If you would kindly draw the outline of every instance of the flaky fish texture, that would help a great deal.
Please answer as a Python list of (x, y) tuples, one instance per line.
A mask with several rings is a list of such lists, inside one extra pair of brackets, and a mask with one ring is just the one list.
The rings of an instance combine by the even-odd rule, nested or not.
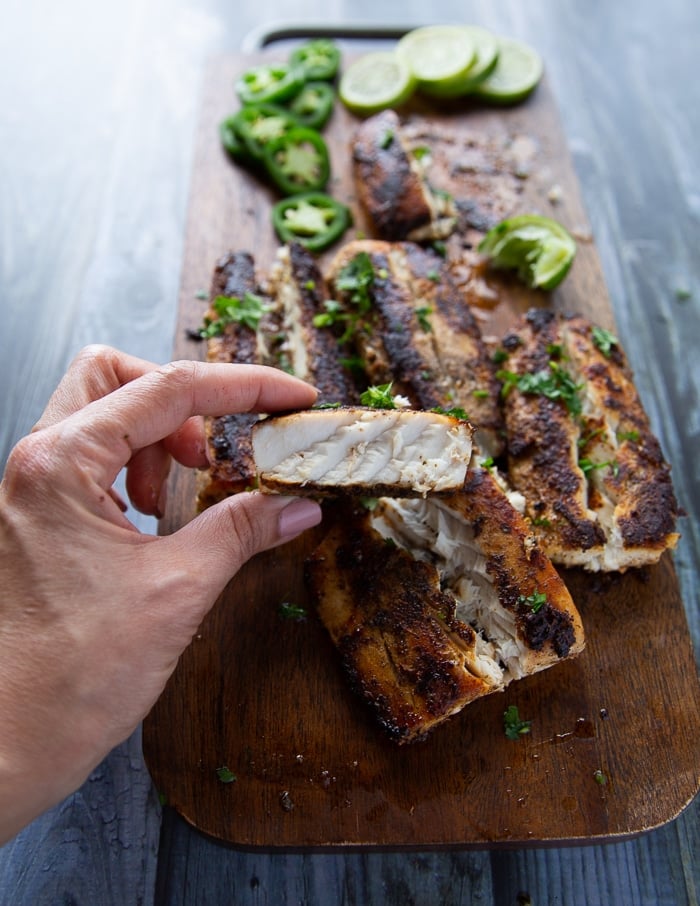
[(565, 585), (490, 472), (473, 462), (463, 490), (446, 497), (404, 500), (382, 498), (372, 513), (356, 511), (339, 519), (306, 563), (306, 578), (321, 619), (338, 650), (344, 670), (353, 689), (365, 700), (380, 724), (397, 743), (417, 741), (479, 697), (504, 689), (509, 683), (581, 653), (585, 643), (580, 617)]
[(455, 286), (441, 257), (411, 242), (393, 243), (374, 240), (359, 240), (347, 244), (339, 251), (329, 266), (327, 277), (336, 299), (347, 300), (341, 277), (358, 258), (366, 255), (374, 275), (369, 290), (371, 309), (360, 317), (352, 337), (369, 381), (374, 384), (393, 382), (393, 389), (407, 397), (415, 408), (462, 408), (476, 428), (476, 440), (487, 455), (496, 456), (503, 448), (503, 424), (498, 401), (499, 388), (492, 361), (475, 319), (461, 292)]
[(542, 545), (554, 562), (595, 571), (620, 571), (657, 562), (663, 552), (675, 546), (679, 537), (675, 530), (678, 508), (671, 481), (671, 474), (638, 395), (623, 351), (615, 338), (580, 316), (562, 316), (546, 310), (532, 310), (504, 337), (503, 348), (509, 356), (503, 366), (509, 481), (526, 499), (526, 511)]
[(377, 409), (362, 407), (342, 407), (331, 409), (306, 410), (287, 415), (270, 417), (259, 422), (253, 428), (252, 441), (259, 485), (262, 490), (302, 494), (352, 494), (366, 496), (422, 496), (432, 493), (445, 493), (461, 488), (465, 479), (472, 448), (472, 427), (468, 422), (442, 414), (404, 409)]
[(449, 195), (433, 190), (429, 184), (419, 158), (404, 139), (402, 127), (398, 115), (392, 110), (385, 110), (367, 119), (358, 128), (353, 139), (352, 150), (355, 182), (360, 202), (373, 222), (379, 235), (388, 240), (410, 239), (415, 241), (446, 238), (456, 226), (457, 211)]

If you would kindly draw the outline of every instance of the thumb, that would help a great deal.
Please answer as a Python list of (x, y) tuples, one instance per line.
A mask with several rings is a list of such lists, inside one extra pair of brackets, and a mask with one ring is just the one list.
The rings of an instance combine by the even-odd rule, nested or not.
[(291, 540), (305, 530), (319, 523), (323, 513), (319, 504), (309, 499), (288, 497), (251, 492), (237, 494), (209, 508), (173, 535), (162, 539), (177, 547), (178, 562), (182, 566), (188, 565), (195, 575), (199, 575), (215, 597), (236, 572), (255, 554)]

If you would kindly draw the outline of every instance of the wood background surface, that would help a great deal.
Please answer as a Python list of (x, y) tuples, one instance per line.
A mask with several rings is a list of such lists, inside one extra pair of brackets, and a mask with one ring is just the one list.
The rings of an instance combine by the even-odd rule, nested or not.
[[(474, 704), (422, 744), (400, 749), (383, 738), (359, 702), (348, 693), (335, 653), (307, 598), (302, 563), (322, 536), (323, 528), (281, 549), (259, 556), (234, 578), (183, 657), (171, 682), (144, 725), (145, 759), (160, 793), (195, 827), (229, 843), (274, 848), (359, 846), (414, 847), (521, 844), (603, 838), (640, 833), (675, 817), (698, 791), (696, 741), (700, 734), (700, 694), (684, 612), (672, 563), (623, 577), (596, 577), (572, 571), (567, 581), (584, 620), (588, 648), (582, 656)], [(506, 279), (498, 306), (478, 311), (486, 334), (502, 335), (521, 310), (533, 304), (578, 312), (610, 326), (612, 317), (605, 285), (554, 102), (545, 79), (528, 102), (506, 110), (475, 105), (446, 108), (415, 101), (402, 114), (449, 130), (465, 148), (469, 139), (498, 148), (526, 147), (528, 163), (487, 176), (482, 196), (475, 197), (473, 172), (447, 186), (457, 200), (486, 204), (500, 194), (507, 200), (497, 217), (530, 212), (550, 213), (580, 237), (578, 254), (564, 284), (550, 296), (518, 291), (519, 282)], [(231, 250), (253, 251), (261, 279), (268, 274), (279, 244), (271, 227), (270, 206), (275, 196), (247, 171), (231, 163), (219, 144), (217, 126), (231, 111), (230, 85), (246, 67), (281, 56), (274, 45), (265, 55), (231, 56), (213, 62), (205, 78), (185, 246), (175, 358), (204, 358), (206, 345), (192, 340), (187, 331), (200, 323), (208, 303), (198, 298), (220, 256)], [(351, 139), (360, 122), (339, 105), (324, 132), (333, 162), (332, 193), (353, 208), (354, 226), (326, 258), (356, 234), (373, 235), (357, 203), (350, 161)], [(196, 514), (193, 471), (178, 468), (172, 473), (165, 533), (175, 531)], [(533, 732), (517, 746), (503, 734), (502, 711), (513, 702), (533, 721)], [(310, 619), (302, 624), (279, 620), (278, 607), (286, 599), (309, 609)], [(215, 771), (224, 764), (236, 774), (237, 782), (224, 786)], [(547, 195), (556, 184), (562, 199), (553, 205)], [(605, 788), (595, 782), (596, 770), (607, 776)]]
[[(205, 63), (212, 55), (236, 51), (247, 33), (291, 15), (274, 0), (232, 6), (223, 0), (106, 0), (101, 4), (69, 0), (57, 6), (44, 0), (9, 2), (0, 32), (0, 230), (0, 298), (4, 322), (0, 334), (0, 457), (31, 427), (73, 355), (87, 342), (106, 342), (159, 362), (172, 356), (195, 135)], [(300, 22), (416, 25), (429, 21), (468, 21), (527, 40), (543, 54), (604, 271), (620, 337), (631, 358), (642, 397), (673, 468), (678, 496), (688, 512), (675, 562), (696, 652), (700, 652), (698, 414), (700, 319), (699, 213), (700, 107), (695, 72), (700, 23), (695, 2), (638, 0), (594, 5), (575, 2), (443, 0), (428, 9), (419, 1), (298, 0), (293, 15)], [(460, 852), (309, 854), (271, 854), (233, 850), (196, 833), (172, 809), (161, 811), (135, 736), (112, 753), (79, 792), (37, 821), (0, 852), (0, 902), (4, 904), (263, 904), (519, 904), (697, 904), (700, 887), (700, 802), (696, 799), (677, 820), (634, 840), (597, 846)], [(135, 515), (137, 525), (149, 532), (155, 525)]]

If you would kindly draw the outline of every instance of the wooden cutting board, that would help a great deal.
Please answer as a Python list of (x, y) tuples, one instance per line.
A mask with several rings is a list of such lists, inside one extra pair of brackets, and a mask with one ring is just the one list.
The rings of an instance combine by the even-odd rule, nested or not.
[[(303, 560), (322, 535), (321, 528), (285, 547), (259, 556), (236, 575), (204, 622), (144, 727), (144, 752), (157, 788), (186, 820), (207, 834), (239, 846), (294, 849), (346, 847), (421, 848), (542, 844), (610, 840), (640, 833), (673, 819), (692, 799), (699, 788), (700, 688), (672, 559), (666, 555), (656, 568), (598, 577), (574, 570), (563, 574), (583, 618), (588, 646), (582, 655), (471, 705), (422, 743), (400, 749), (382, 736), (362, 703), (349, 692), (331, 643), (311, 609), (303, 623), (280, 619), (279, 608), (283, 601), (309, 607), (302, 576)], [(266, 273), (278, 247), (270, 223), (271, 191), (227, 160), (218, 143), (217, 123), (236, 109), (233, 78), (257, 58), (237, 56), (214, 60), (205, 79), (183, 265), (175, 357), (204, 358), (204, 346), (186, 338), (186, 329), (200, 324), (206, 303), (196, 296), (208, 287), (216, 258), (232, 248), (253, 251), (261, 274)], [(546, 79), (527, 103), (512, 109), (465, 108), (439, 111), (415, 107), (415, 114), (473, 137), (488, 138), (524, 160), (510, 175), (510, 197), (516, 210), (549, 213), (574, 231), (580, 243), (576, 261), (562, 288), (538, 303), (581, 313), (606, 326), (613, 327), (608, 297), (555, 106)], [(356, 229), (372, 235), (356, 204), (350, 171), (349, 140), (356, 121), (339, 106), (326, 130), (334, 168), (332, 195), (353, 205)], [(195, 475), (180, 468), (172, 475), (169, 510), (161, 531), (173, 532), (195, 515)], [(485, 332), (499, 333), (533, 298), (505, 280), (504, 302), (481, 309)], [(530, 734), (512, 742), (503, 733), (503, 711), (512, 703), (533, 726)], [(494, 171), (480, 190), (488, 195), (503, 177)], [(225, 765), (237, 779), (224, 784), (216, 771)]]

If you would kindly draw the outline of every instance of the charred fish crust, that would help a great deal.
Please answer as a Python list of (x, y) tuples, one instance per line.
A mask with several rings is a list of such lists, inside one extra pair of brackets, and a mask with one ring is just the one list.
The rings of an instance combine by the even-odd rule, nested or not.
[(299, 243), (293, 242), (289, 244), (290, 261), (294, 277), (299, 285), (303, 300), (310, 300), (314, 310), (317, 296), (313, 291), (323, 285), (323, 278), (313, 255)]
[(219, 295), (232, 296), (240, 296), (246, 292), (253, 292), (256, 287), (255, 263), (252, 254), (246, 251), (237, 251), (228, 253), (220, 258), (216, 263), (212, 280), (211, 297), (213, 298)]
[(516, 333), (507, 333), (501, 341), (501, 344), (507, 351), (512, 352), (520, 346), (522, 345), (522, 338)]
[(669, 533), (674, 532), (677, 513), (677, 503), (669, 472), (664, 470), (642, 486), (637, 506), (619, 520), (620, 528), (625, 546), (632, 547), (643, 545), (657, 545), (662, 551), (666, 546), (666, 539)]
[(605, 543), (606, 539), (605, 533), (600, 525), (586, 518), (578, 516), (568, 505), (560, 500), (556, 500), (552, 506), (553, 511), (563, 520), (557, 527), (562, 539), (564, 547), (570, 549), (579, 549), (583, 551), (588, 551), (601, 546)]
[(380, 236), (393, 240), (404, 238), (415, 229), (430, 223), (432, 215), (431, 207), (426, 196), (426, 189), (412, 165), (406, 149), (400, 139), (400, 119), (394, 111), (388, 110), (366, 120), (357, 131), (352, 150), (355, 179), (361, 203), (368, 212)]
[(559, 658), (567, 657), (575, 641), (575, 634), (573, 624), (569, 614), (553, 608), (547, 602), (536, 612), (530, 611), (519, 614), (524, 637), (530, 647), (534, 650), (541, 650), (546, 644), (550, 644)]
[(540, 308), (532, 308), (525, 314), (525, 320), (535, 333), (548, 332), (556, 322), (557, 317), (556, 313), (548, 309)]

